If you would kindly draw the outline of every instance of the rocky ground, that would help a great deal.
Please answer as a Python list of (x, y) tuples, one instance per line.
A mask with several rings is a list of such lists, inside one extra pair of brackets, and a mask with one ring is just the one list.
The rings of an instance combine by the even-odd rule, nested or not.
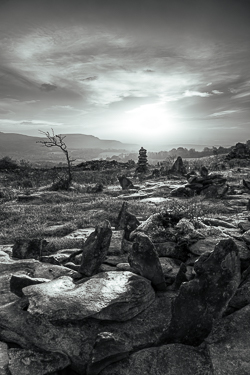
[[(193, 375), (250, 374), (249, 346), (250, 308), (250, 222), (249, 206), (250, 192), (246, 181), (231, 182), (229, 172), (211, 173), (204, 169), (184, 176), (173, 175), (171, 179), (158, 178), (130, 184), (125, 178), (119, 180), (121, 184), (107, 187), (103, 191), (112, 195), (121, 203), (114, 226), (107, 220), (100, 221), (96, 226), (74, 230), (64, 237), (66, 244), (74, 240), (75, 247), (70, 246), (58, 249), (53, 242), (53, 234), (62, 229), (63, 223), (48, 228), (51, 232), (50, 240), (21, 238), (10, 244), (0, 246), (0, 375), (82, 374), (93, 375), (188, 374)], [(130, 212), (130, 202), (136, 201), (159, 208), (152, 216), (140, 218)], [(201, 217), (196, 207), (202, 198), (202, 205), (217, 208), (223, 204), (223, 213)], [(26, 200), (39, 200), (44, 192), (37, 192), (26, 196)], [(25, 195), (20, 194), (16, 201), (25, 202)], [(185, 204), (186, 210), (177, 209)], [(244, 170), (246, 178), (249, 172), (247, 168)]]

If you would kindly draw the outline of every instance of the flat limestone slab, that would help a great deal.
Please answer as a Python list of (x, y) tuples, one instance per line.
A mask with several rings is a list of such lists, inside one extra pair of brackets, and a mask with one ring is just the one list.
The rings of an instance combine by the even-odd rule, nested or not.
[(28, 312), (33, 315), (37, 315), (45, 317), (50, 320), (58, 320), (69, 321), (83, 319), (89, 317), (93, 317), (102, 320), (107, 320), (124, 321), (132, 318), (148, 307), (155, 300), (155, 294), (150, 282), (144, 278), (127, 271), (112, 271), (108, 272), (103, 272), (94, 276), (82, 284), (75, 285), (70, 277), (61, 277), (43, 284), (29, 286), (23, 289), (24, 295), (28, 297), (29, 301)]

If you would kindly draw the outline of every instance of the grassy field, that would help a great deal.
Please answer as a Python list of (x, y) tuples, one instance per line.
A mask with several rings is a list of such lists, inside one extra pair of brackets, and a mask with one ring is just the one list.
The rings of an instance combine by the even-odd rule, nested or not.
[[(0, 172), (0, 244), (12, 243), (17, 238), (25, 238), (48, 237), (48, 230), (51, 226), (64, 224), (63, 229), (56, 234), (60, 237), (66, 235), (76, 229), (95, 226), (99, 222), (105, 219), (109, 220), (113, 227), (123, 202), (122, 198), (117, 197), (117, 193), (112, 192), (91, 194), (86, 192), (86, 187), (90, 184), (101, 183), (106, 187), (112, 184), (118, 185), (117, 174), (125, 173), (129, 177), (133, 176), (134, 170), (119, 171), (115, 170), (101, 171), (74, 171), (74, 191), (47, 191), (41, 187), (51, 184), (55, 179), (54, 169), (50, 170), (28, 170), (8, 171)], [(172, 199), (157, 206), (148, 204), (135, 200), (129, 202), (129, 211), (134, 214), (140, 219), (144, 220), (153, 213), (168, 210), (180, 213), (184, 217), (192, 219), (204, 216), (212, 216), (220, 214), (229, 214), (226, 201), (208, 201), (200, 197), (186, 199)], [(236, 165), (232, 168), (228, 167), (223, 172), (231, 185), (236, 187), (242, 183), (242, 178), (250, 179), (250, 168), (240, 168)], [(39, 198), (29, 201), (18, 201), (19, 194), (28, 196), (40, 190)], [(202, 160), (193, 161), (189, 168), (198, 168), (206, 163)], [(135, 184), (139, 183), (138, 179), (132, 178)], [(160, 180), (168, 180), (167, 175)]]

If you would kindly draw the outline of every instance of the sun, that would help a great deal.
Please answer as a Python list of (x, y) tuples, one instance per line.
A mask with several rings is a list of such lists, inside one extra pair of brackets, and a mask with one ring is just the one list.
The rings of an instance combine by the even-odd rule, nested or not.
[(136, 135), (138, 132), (145, 139), (149, 140), (154, 140), (157, 138), (162, 137), (175, 131), (176, 127), (176, 124), (174, 116), (166, 107), (165, 103), (160, 102), (150, 104), (142, 105), (132, 110), (127, 111), (124, 120), (124, 124), (127, 130), (132, 132)]

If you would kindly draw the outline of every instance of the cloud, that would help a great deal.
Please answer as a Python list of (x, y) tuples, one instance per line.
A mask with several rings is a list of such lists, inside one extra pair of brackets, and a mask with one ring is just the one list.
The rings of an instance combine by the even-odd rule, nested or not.
[(82, 79), (79, 80), (81, 81), (94, 81), (98, 79), (98, 77), (96, 76), (92, 76)]
[(246, 93), (241, 93), (233, 96), (232, 98), (235, 99), (242, 98), (250, 95), (250, 92), (244, 92)]
[(186, 90), (184, 94), (185, 97), (191, 97), (195, 96), (204, 97), (208, 97), (212, 95), (211, 93), (206, 92), (202, 92), (194, 91)]
[(24, 120), (16, 123), (19, 123), (21, 125), (35, 125), (37, 126), (42, 125), (59, 126), (64, 124), (62, 123), (48, 121), (38, 120)]
[(224, 93), (221, 91), (216, 90), (212, 90), (212, 91), (213, 94), (220, 95)]
[(41, 84), (40, 89), (41, 91), (45, 91), (48, 92), (53, 91), (57, 89), (57, 86), (53, 84), (49, 84), (45, 83), (43, 84)]
[(235, 110), (227, 110), (219, 112), (214, 113), (208, 116), (213, 117), (222, 117), (222, 116), (224, 117), (240, 111), (239, 109)]

